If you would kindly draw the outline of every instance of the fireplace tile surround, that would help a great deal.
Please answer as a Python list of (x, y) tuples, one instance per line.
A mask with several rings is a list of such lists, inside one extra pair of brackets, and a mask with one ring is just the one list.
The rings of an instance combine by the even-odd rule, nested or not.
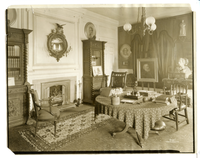
[(62, 101), (63, 99), (62, 105), (69, 104), (70, 102), (70, 80), (58, 80), (60, 81), (55, 81), (45, 82), (41, 84), (41, 95), (42, 97), (40, 98), (46, 98), (50, 97), (50, 88), (54, 86), (62, 86)]
[(73, 103), (74, 99), (76, 99), (77, 94), (76, 93), (76, 87), (77, 89), (76, 81), (77, 77), (76, 76), (72, 76), (70, 77), (53, 78), (43, 79), (37, 79), (32, 81), (33, 85), (33, 89), (37, 90), (38, 94), (40, 99), (48, 98), (50, 94), (49, 91), (50, 91), (50, 87), (55, 86), (61, 85), (62, 86), (62, 90), (63, 100), (62, 105), (66, 105), (70, 103)]

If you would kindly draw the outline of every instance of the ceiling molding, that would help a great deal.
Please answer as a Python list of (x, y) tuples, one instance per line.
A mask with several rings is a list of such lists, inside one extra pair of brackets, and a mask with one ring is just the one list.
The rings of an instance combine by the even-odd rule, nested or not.
[(76, 11), (83, 12), (85, 14), (84, 17), (87, 16), (87, 18), (97, 19), (99, 22), (99, 20), (102, 21), (102, 20), (106, 23), (110, 23), (116, 26), (117, 25), (118, 27), (119, 23), (118, 21), (107, 16), (102, 15), (91, 11), (86, 9), (80, 8), (79, 8), (75, 10), (78, 10)]
[[(141, 8), (139, 11), (139, 16), (138, 13), (138, 7), (103, 7), (105, 8), (101, 7), (90, 7), (86, 8), (83, 8), (100, 15), (105, 16), (109, 18), (113, 19), (119, 22), (119, 26), (123, 26), (124, 24), (128, 22), (132, 24), (134, 24), (140, 21), (141, 17)], [(146, 7), (146, 15), (147, 17), (152, 16), (156, 18), (157, 19), (159, 19), (171, 17), (185, 14), (193, 12), (192, 11), (190, 5), (180, 5), (178, 6), (174, 5), (171, 7), (156, 7), (159, 5), (155, 5), (157, 6)]]

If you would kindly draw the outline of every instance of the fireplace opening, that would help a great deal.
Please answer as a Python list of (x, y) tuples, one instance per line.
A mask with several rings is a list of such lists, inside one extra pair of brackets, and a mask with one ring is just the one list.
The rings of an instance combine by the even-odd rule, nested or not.
[(50, 87), (49, 96), (53, 98), (52, 101), (52, 105), (53, 105), (56, 106), (54, 105), (61, 106), (63, 102), (63, 86), (61, 85), (54, 85), (56, 86), (52, 86)]

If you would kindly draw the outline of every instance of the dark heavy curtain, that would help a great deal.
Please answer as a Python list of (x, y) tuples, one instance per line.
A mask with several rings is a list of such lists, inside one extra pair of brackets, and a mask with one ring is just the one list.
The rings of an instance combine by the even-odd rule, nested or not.
[(168, 35), (167, 31), (164, 30), (159, 33), (159, 37), (157, 38), (156, 34), (153, 34), (152, 40), (154, 52), (156, 54), (158, 61), (158, 66), (159, 82), (161, 82), (162, 78), (166, 78), (168, 76), (168, 72), (174, 69), (174, 42), (172, 38)]
[(133, 65), (133, 72), (135, 75), (136, 77), (137, 75), (137, 60), (138, 58), (142, 58), (143, 57), (143, 53), (142, 50), (143, 52), (142, 42), (141, 38), (139, 34), (136, 34), (131, 42), (132, 52), (133, 55), (132, 58), (133, 56), (132, 61), (134, 62)]

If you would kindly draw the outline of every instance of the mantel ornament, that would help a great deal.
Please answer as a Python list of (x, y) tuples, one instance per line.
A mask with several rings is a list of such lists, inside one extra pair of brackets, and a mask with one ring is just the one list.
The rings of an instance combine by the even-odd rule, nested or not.
[(68, 56), (66, 55), (70, 52), (71, 48), (71, 45), (68, 49), (68, 44), (64, 34), (63, 33), (63, 26), (66, 24), (62, 24), (62, 25), (56, 23), (57, 27), (56, 29), (52, 29), (50, 34), (47, 36), (48, 40), (47, 41), (47, 45), (49, 53), (49, 55), (56, 58), (57, 62), (65, 55)]

